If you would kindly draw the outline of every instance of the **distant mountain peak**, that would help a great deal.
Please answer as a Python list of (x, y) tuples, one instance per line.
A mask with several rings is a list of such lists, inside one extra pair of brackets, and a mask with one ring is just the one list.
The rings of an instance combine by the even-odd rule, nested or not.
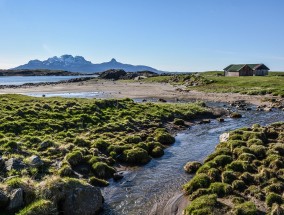
[(110, 62), (111, 63), (117, 63), (116, 59), (114, 58), (112, 58)]
[(125, 64), (118, 62), (114, 57), (108, 62), (97, 64), (93, 64), (92, 62), (85, 60), (85, 58), (81, 56), (74, 56), (67, 54), (65, 54), (59, 57), (55, 56), (43, 61), (37, 60), (31, 60), (26, 64), (19, 66), (13, 69), (38, 69), (61, 70), (69, 71), (73, 72), (90, 73), (102, 72), (111, 69), (121, 69), (127, 72), (145, 71), (149, 71), (158, 73), (162, 72), (150, 67), (141, 65), (137, 66), (129, 64)]

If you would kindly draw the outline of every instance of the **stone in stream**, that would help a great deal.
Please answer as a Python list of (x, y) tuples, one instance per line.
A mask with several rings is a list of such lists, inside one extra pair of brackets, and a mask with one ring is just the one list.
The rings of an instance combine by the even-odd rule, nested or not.
[(114, 173), (113, 178), (115, 181), (121, 180), (124, 176), (123, 177), (123, 172), (116, 172), (118, 173)]

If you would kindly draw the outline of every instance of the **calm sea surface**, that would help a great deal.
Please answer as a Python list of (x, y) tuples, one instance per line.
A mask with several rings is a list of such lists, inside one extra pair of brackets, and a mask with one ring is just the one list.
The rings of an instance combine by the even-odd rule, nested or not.
[(94, 75), (84, 75), (80, 76), (6, 76), (0, 77), (0, 85), (20, 85), (28, 83), (34, 83), (51, 82), (55, 82), (73, 79), (75, 78), (90, 77), (97, 77)]

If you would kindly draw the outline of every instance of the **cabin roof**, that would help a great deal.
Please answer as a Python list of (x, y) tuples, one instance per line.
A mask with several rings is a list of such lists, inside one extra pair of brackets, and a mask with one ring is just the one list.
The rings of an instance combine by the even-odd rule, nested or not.
[(231, 72), (237, 72), (239, 71), (246, 66), (250, 67), (253, 70), (255, 70), (259, 68), (265, 69), (269, 70), (269, 68), (263, 64), (232, 64), (223, 69), (226, 71)]

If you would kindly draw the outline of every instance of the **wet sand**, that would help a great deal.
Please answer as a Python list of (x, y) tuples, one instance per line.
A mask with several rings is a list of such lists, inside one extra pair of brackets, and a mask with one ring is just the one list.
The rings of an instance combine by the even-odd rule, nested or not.
[(140, 82), (118, 81), (114, 81), (93, 79), (91, 80), (75, 83), (67, 83), (44, 85), (40, 84), (37, 86), (23, 86), (19, 88), (8, 88), (0, 89), (0, 94), (7, 93), (12, 94), (17, 93), (30, 94), (35, 93), (39, 94), (66, 93), (78, 93), (82, 92), (87, 93), (99, 92), (98, 97), (101, 98), (141, 98), (139, 99), (150, 98), (157, 99), (161, 98), (167, 100), (198, 100), (220, 102), (231, 102), (239, 100), (243, 100), (248, 103), (256, 105), (269, 105), (269, 102), (263, 102), (264, 98), (279, 98), (268, 95), (264, 96), (254, 95), (243, 95), (235, 93), (211, 93), (199, 92), (195, 90), (185, 91), (185, 86), (178, 86), (176, 87), (166, 83), (150, 83)]

